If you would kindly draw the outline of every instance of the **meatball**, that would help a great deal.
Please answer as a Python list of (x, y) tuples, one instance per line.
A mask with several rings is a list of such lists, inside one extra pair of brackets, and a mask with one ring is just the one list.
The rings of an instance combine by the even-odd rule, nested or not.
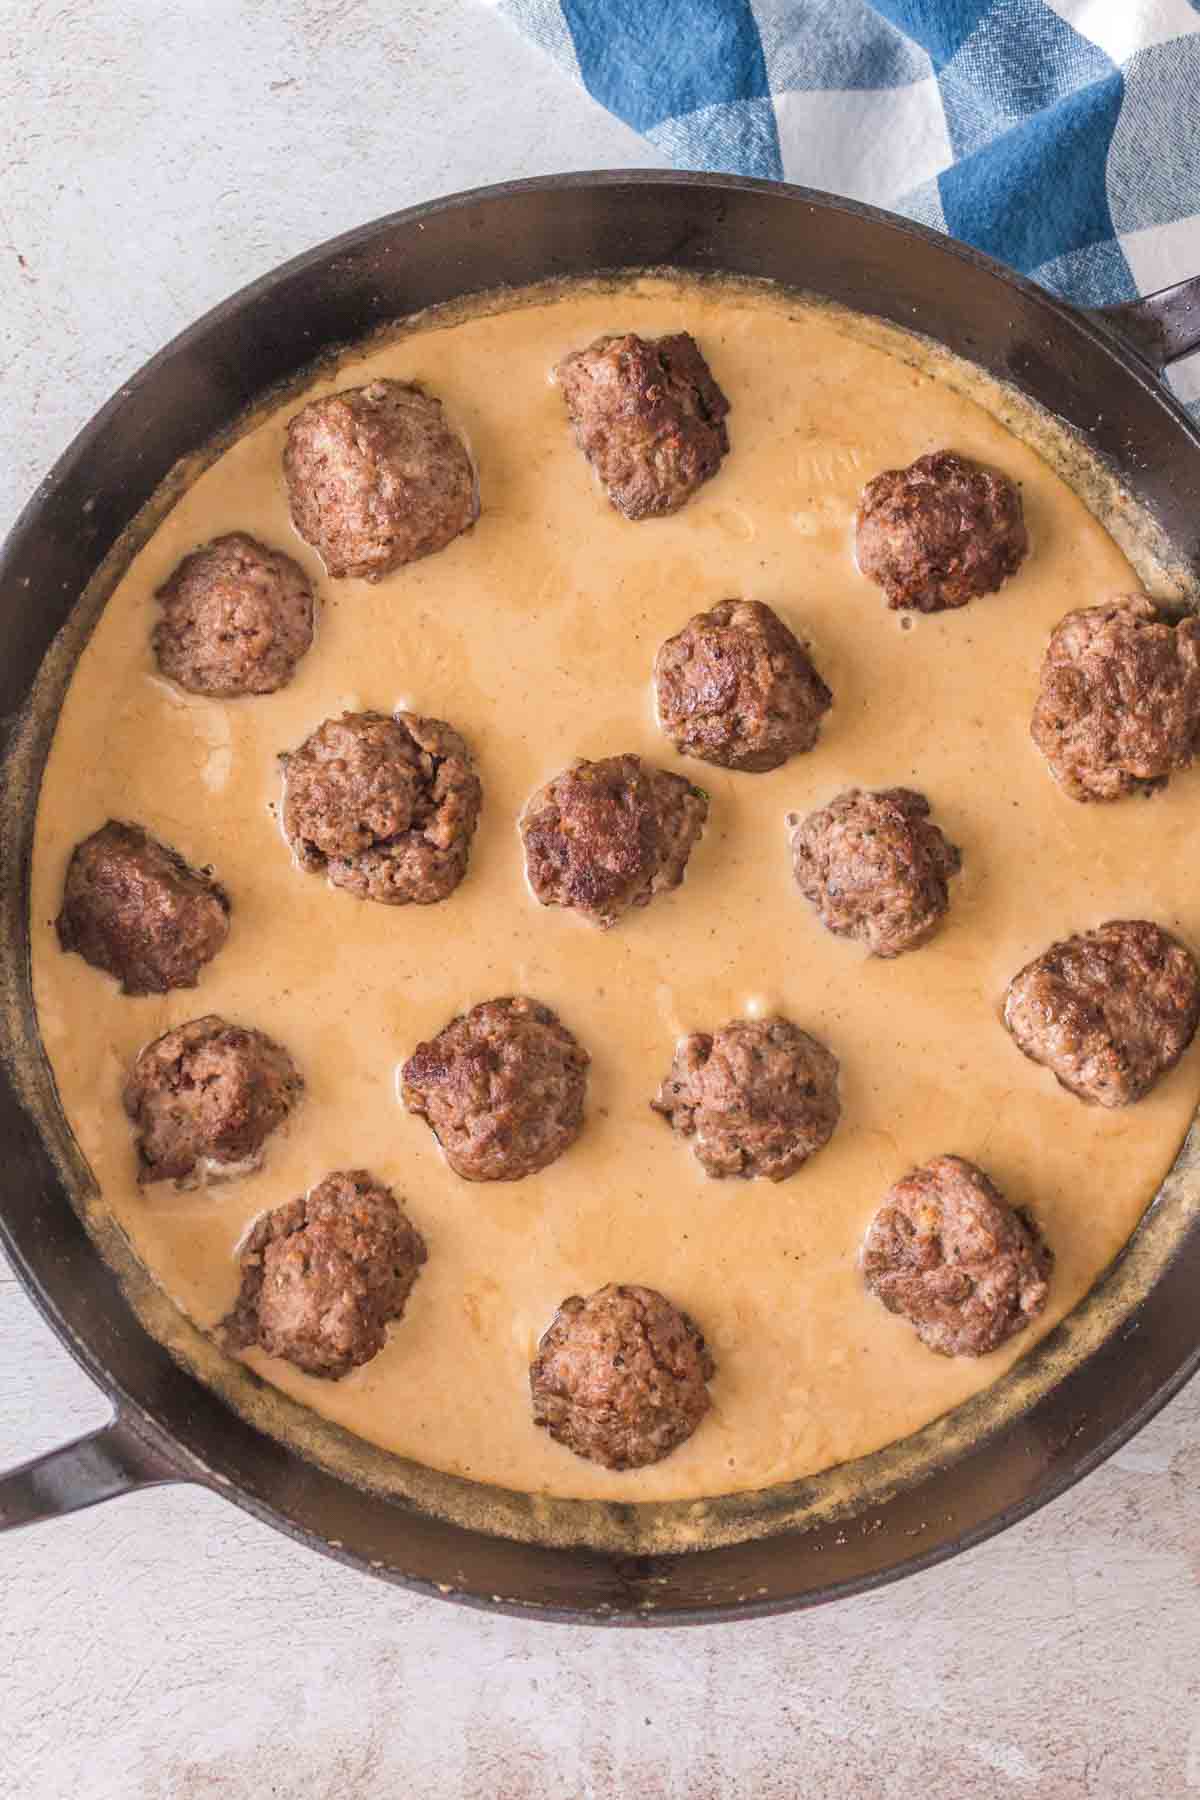
[(236, 1026), (216, 1015), (206, 1015), (168, 1031), (141, 1050), (126, 1081), (123, 1097), (125, 1110), (136, 1129), (140, 1182), (189, 1178), (201, 1164), (211, 1173), (237, 1173), (258, 1163), (265, 1140), (287, 1117), (303, 1093), (303, 1081), (288, 1052), (261, 1031)]
[(650, 341), (633, 334), (602, 337), (586, 348), (569, 354), (555, 371), (579, 445), (604, 486), (612, 505), (632, 521), (677, 512), (705, 482), (715, 475), (730, 446), (725, 421), (730, 407), (693, 338), (685, 332)]
[(907, 788), (876, 791), (847, 790), (826, 807), (801, 818), (790, 814), (794, 876), (798, 887), (832, 933), (862, 940), (870, 954), (889, 959), (921, 945), (934, 933), (949, 905), (948, 880), (961, 869), (961, 853), (929, 818), (929, 803), (923, 795)]
[(586, 1299), (576, 1295), (565, 1299), (541, 1341), (529, 1374), (534, 1422), (575, 1454), (614, 1470), (638, 1468), (662, 1459), (692, 1434), (711, 1405), (706, 1383), (715, 1374), (715, 1363), (694, 1321), (657, 1291), (640, 1286), (608, 1284)]
[(479, 512), (477, 478), (464, 441), (445, 421), (441, 402), (415, 385), (390, 379), (313, 400), (289, 421), (283, 464), (293, 522), (301, 537), (320, 553), (330, 577), (361, 577), (376, 582), (403, 565), (440, 550), (475, 522)]
[(1016, 571), (1027, 552), (1028, 544), (1019, 491), (1009, 478), (982, 468), (946, 449), (920, 458), (906, 469), (887, 470), (873, 479), (863, 491), (857, 515), (857, 555), (860, 571), (884, 589), (890, 607), (931, 613), (961, 607), (976, 596), (995, 591)]
[(258, 1220), (241, 1250), (241, 1288), (234, 1310), (223, 1323), (226, 1340), (234, 1349), (258, 1346), (270, 1356), (284, 1358), (311, 1375), (335, 1380), (372, 1359), (384, 1346), (387, 1324), (400, 1318), (427, 1254), (425, 1244), (389, 1187), (362, 1169), (330, 1174), (307, 1194), (271, 1211)]
[(229, 929), (230, 900), (210, 872), (193, 869), (176, 851), (153, 838), (139, 825), (111, 820), (76, 847), (69, 862), (56, 928), (60, 946), (117, 979), (126, 995), (160, 994), (197, 985), (200, 971), (224, 945)]
[(589, 1056), (551, 1009), (523, 996), (486, 1001), (452, 1020), (433, 1040), (420, 1044), (402, 1069), (402, 1100), (408, 1111), (427, 1120), (453, 1169), (466, 1181), (518, 1180), (547, 1166), (568, 1149), (581, 1132)]
[(1188, 617), (1175, 626), (1163, 619), (1153, 601), (1139, 593), (1069, 613), (1053, 631), (1047, 648), (1031, 727), (1033, 739), (1061, 787), (1076, 801), (1109, 801), (1164, 785), (1170, 773), (1188, 766), (1193, 757), (1200, 728), (1200, 619)]
[(651, 1106), (682, 1136), (693, 1138), (693, 1153), (709, 1177), (761, 1177), (778, 1182), (790, 1176), (831, 1138), (840, 1117), (837, 1059), (823, 1044), (784, 1018), (757, 1021), (734, 1020), (713, 1034), (696, 1032), (680, 1041), (670, 1070)]
[(612, 926), (628, 909), (647, 905), (655, 896), (680, 885), (691, 852), (703, 829), (709, 808), (706, 796), (680, 776), (645, 765), (637, 755), (628, 754), (592, 761), (578, 760), (529, 799), (520, 823), (529, 884), (541, 905), (571, 907), (605, 929)]
[(391, 905), (436, 903), (448, 897), (464, 878), (481, 803), (481, 789), (468, 748), (457, 732), (444, 722), (407, 712), (395, 714), (349, 713), (324, 721), (298, 750), (282, 757), (285, 774), (283, 821), (285, 834), (303, 870), (324, 873), (332, 884), (361, 898)]
[(1053, 1258), (1030, 1216), (1011, 1207), (985, 1173), (967, 1159), (942, 1154), (904, 1177), (889, 1190), (868, 1231), (861, 1262), (867, 1287), (892, 1312), (907, 1316), (924, 1344), (945, 1356), (984, 1356), (1026, 1327), (1045, 1307)]
[(220, 698), (271, 693), (286, 685), (313, 639), (314, 595), (308, 576), (291, 557), (268, 548), (243, 532), (222, 536), (183, 559), (156, 596), (162, 611), (153, 633), (153, 649), (162, 673), (190, 692)]
[(768, 606), (759, 602), (730, 599), (692, 618), (683, 630), (662, 645), (655, 661), (655, 679), (659, 720), (679, 752), (731, 769), (757, 773), (772, 770), (796, 754), (811, 750), (817, 739), (821, 719), (832, 703), (832, 694), (816, 670), (806, 648)]
[(1009, 982), (1003, 1018), (1018, 1047), (1032, 1060), (1049, 1068), (1062, 1086), (1086, 1101), (1114, 1109), (1138, 1101), (1177, 1063), (1194, 1036), (1200, 1016), (1200, 970), (1191, 951), (1169, 933), (1146, 920), (1122, 920), (1056, 943), (1028, 964)]

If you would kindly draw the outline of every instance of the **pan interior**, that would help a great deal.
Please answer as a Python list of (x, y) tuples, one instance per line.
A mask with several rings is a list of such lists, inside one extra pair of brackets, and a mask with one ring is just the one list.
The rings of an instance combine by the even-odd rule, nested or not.
[[(103, 1208), (55, 1099), (52, 1078), (39, 1049), (23, 960), (6, 984), (9, 1051), (25, 1097), (102, 1252), (117, 1270), (134, 1309), (152, 1334), (248, 1419), (334, 1472), (372, 1490), (405, 1497), (454, 1522), (504, 1535), (557, 1544), (586, 1543), (620, 1550), (663, 1551), (734, 1542), (775, 1530), (830, 1520), (881, 1502), (889, 1493), (923, 1479), (1014, 1418), (1086, 1357), (1142, 1299), (1193, 1217), (1198, 1188), (1190, 1139), (1127, 1251), (1097, 1290), (1041, 1345), (987, 1391), (903, 1442), (808, 1479), (763, 1490), (679, 1503), (629, 1505), (540, 1498), (461, 1480), (378, 1450), (310, 1413), (221, 1354), (150, 1281), (119, 1227)], [(1044, 458), (1084, 500), (1121, 546), (1149, 590), (1179, 602), (1190, 599), (1157, 531), (1118, 484), (1072, 435), (1020, 395), (917, 337), (824, 306), (828, 318), (970, 397)], [(27, 860), (37, 784), (64, 691), (98, 614), (131, 560), (201, 470), (235, 439), (254, 429), (285, 396), (269, 396), (218, 445), (174, 474), (100, 570), (47, 662), (24, 729), (18, 736), (5, 789), (7, 848)], [(468, 304), (405, 323), (403, 333), (450, 326), (465, 317), (548, 303), (559, 290), (545, 287), (476, 297)], [(810, 307), (814, 302), (798, 295), (786, 303)]]

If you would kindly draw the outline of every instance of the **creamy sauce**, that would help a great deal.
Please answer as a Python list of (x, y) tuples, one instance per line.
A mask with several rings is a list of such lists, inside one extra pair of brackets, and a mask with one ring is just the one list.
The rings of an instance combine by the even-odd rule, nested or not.
[[(989, 1384), (1082, 1297), (1127, 1238), (1176, 1152), (1198, 1100), (1196, 1050), (1138, 1107), (1111, 1114), (1081, 1105), (1015, 1050), (998, 1021), (1006, 979), (1053, 938), (1118, 915), (1148, 915), (1200, 946), (1195, 775), (1151, 800), (1084, 808), (1061, 797), (1029, 740), (1028, 723), (1046, 634), (1066, 610), (1140, 585), (1114, 543), (1047, 463), (953, 387), (877, 347), (847, 319), (724, 288), (643, 282), (617, 295), (592, 291), (412, 333), (344, 360), (312, 393), (385, 375), (427, 382), (466, 434), (480, 469), (483, 515), (469, 535), (378, 585), (329, 581), (289, 523), (279, 461), (293, 401), (234, 445), (185, 493), (116, 588), (71, 685), (43, 782), (33, 865), (33, 968), (40, 1027), (65, 1110), (110, 1212), (167, 1293), (204, 1328), (220, 1319), (237, 1291), (236, 1248), (254, 1217), (343, 1166), (364, 1165), (395, 1186), (427, 1240), (431, 1257), (382, 1354), (341, 1382), (322, 1382), (253, 1352), (253, 1367), (311, 1407), (387, 1449), (478, 1480), (556, 1496), (679, 1500), (783, 1482), (896, 1441)], [(356, 901), (295, 868), (278, 828), (278, 756), (338, 710), (400, 706), (449, 719), (474, 746), (486, 798), (466, 883), (443, 905), (394, 909)], [(940, 1359), (863, 1291), (855, 1259), (881, 1194), (905, 1170), (943, 1149), (973, 1158), (1040, 1219), (1057, 1256), (1050, 1304), (1035, 1330), (982, 1361)], [(655, 1468), (617, 1475), (577, 1459), (530, 1425), (526, 1366), (559, 1300), (613, 1279), (658, 1286), (699, 1320), (718, 1358), (711, 1413), (691, 1440)], [(426, 1127), (398, 1105), (395, 1071), (417, 1042), (480, 999), (517, 991), (550, 1003), (592, 1053), (587, 1125), (578, 1144), (548, 1170), (517, 1184), (470, 1185), (453, 1176)], [(549, 372), (562, 353), (612, 329), (658, 333), (694, 332), (731, 402), (731, 453), (718, 477), (676, 518), (631, 525), (609, 508), (574, 446)], [(604, 933), (529, 896), (515, 821), (528, 794), (572, 758), (630, 750), (688, 774), (711, 793), (710, 824), (681, 889)], [(648, 1106), (682, 1033), (777, 1009), (817, 1035), (841, 1058), (843, 1119), (830, 1145), (784, 1185), (711, 1181)], [(264, 1029), (290, 1048), (307, 1077), (308, 1097), (251, 1176), (187, 1192), (138, 1185), (120, 1082), (140, 1046), (172, 1025), (210, 1010)], [(815, 751), (768, 775), (734, 775), (677, 757), (655, 724), (649, 674), (657, 645), (694, 613), (735, 594), (767, 601), (805, 639), (836, 698)], [(1022, 483), (1033, 553), (1002, 592), (933, 619), (894, 615), (853, 564), (853, 509), (868, 477), (943, 445), (1000, 467)], [(930, 946), (887, 964), (826, 933), (792, 886), (785, 819), (852, 785), (915, 784), (965, 856), (946, 925)], [(230, 940), (194, 990), (135, 1001), (55, 943), (52, 924), (71, 847), (110, 816), (135, 820), (220, 877), (235, 902)], [(317, 578), (322, 605), (316, 644), (283, 693), (228, 704), (186, 696), (158, 677), (149, 652), (155, 589), (188, 550), (234, 528), (290, 550)]]

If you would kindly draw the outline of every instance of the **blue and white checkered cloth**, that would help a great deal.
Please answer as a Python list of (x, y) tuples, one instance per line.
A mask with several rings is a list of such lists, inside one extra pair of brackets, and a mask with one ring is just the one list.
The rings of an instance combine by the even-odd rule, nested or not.
[[(889, 208), (969, 242), (1079, 304), (1102, 304), (1149, 292), (1200, 272), (1200, 0), (796, 0), (494, 0), (500, 9), (602, 102), (679, 166), (785, 179)], [(1181, 369), (1176, 385), (1187, 400), (1200, 399), (1200, 356)]]

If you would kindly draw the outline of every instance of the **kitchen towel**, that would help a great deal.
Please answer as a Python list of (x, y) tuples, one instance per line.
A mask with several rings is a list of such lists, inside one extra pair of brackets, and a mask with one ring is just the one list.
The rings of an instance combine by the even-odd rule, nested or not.
[[(969, 242), (1076, 302), (1097, 305), (1152, 291), (1200, 271), (1200, 0), (872, 0), (493, 0), (500, 10), (675, 166), (785, 179), (889, 208)], [(1200, 358), (1191, 358), (1178, 385), (1187, 399), (1200, 398)]]

